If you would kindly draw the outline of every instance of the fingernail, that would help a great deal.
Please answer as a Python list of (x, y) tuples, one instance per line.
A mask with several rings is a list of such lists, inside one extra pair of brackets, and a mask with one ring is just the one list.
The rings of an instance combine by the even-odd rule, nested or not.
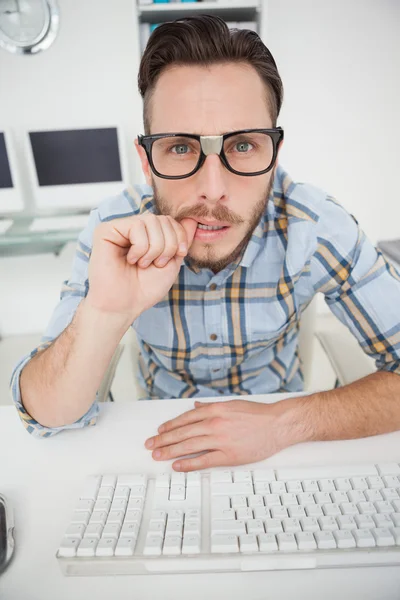
[(161, 451), (157, 450), (153, 453), (154, 458), (159, 458), (161, 455)]
[(154, 440), (150, 438), (151, 439), (149, 439), (145, 442), (145, 446), (148, 448), (150, 448), (154, 446)]
[(168, 261), (168, 258), (164, 257), (160, 259), (157, 262), (157, 266), (163, 267)]
[(179, 251), (182, 252), (187, 252), (187, 244), (185, 243), (180, 243), (179, 246)]
[(159, 426), (158, 431), (160, 433), (162, 433), (164, 430), (164, 425), (160, 425), (162, 426)]
[(145, 268), (150, 264), (150, 261), (148, 260), (143, 260), (145, 261), (141, 261), (139, 265), (140, 267)]
[(181, 467), (181, 465), (178, 461), (176, 464), (175, 462), (173, 466), (174, 470), (179, 471)]

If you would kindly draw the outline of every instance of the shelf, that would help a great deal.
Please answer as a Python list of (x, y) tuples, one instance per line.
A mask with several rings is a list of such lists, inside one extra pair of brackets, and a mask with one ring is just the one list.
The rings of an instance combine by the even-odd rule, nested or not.
[(0, 258), (47, 253), (59, 254), (67, 243), (76, 241), (80, 232), (83, 227), (72, 227), (67, 229), (63, 229), (50, 231), (30, 231), (29, 227), (35, 218), (41, 218), (43, 215), (29, 216), (20, 216), (14, 219), (11, 227), (4, 233), (0, 235)]
[(192, 15), (203, 13), (210, 14), (221, 17), (228, 21), (252, 21), (257, 19), (257, 14), (260, 9), (260, 0), (248, 0), (246, 3), (233, 0), (230, 1), (217, 1), (174, 3), (166, 3), (138, 6), (138, 14), (140, 22), (147, 22), (152, 24), (171, 20), (180, 19)]

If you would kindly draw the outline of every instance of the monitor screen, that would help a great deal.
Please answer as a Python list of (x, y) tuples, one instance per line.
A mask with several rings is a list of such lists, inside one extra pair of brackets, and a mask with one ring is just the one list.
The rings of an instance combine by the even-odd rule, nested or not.
[(118, 141), (117, 129), (113, 127), (107, 128), (48, 131), (38, 131), (29, 133), (31, 145), (39, 186), (61, 186), (75, 184), (85, 184), (122, 181), (122, 177)]
[(0, 132), (0, 189), (13, 188), (13, 183), (10, 166), (6, 145), (4, 132)]

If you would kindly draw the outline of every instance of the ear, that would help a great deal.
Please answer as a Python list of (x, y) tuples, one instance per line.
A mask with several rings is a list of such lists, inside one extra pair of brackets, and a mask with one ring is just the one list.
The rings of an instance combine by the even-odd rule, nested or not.
[(151, 170), (149, 162), (145, 151), (143, 147), (138, 144), (138, 140), (137, 137), (134, 141), (134, 144), (138, 153), (141, 162), (142, 168), (142, 170), (145, 176), (147, 184), (152, 187)]

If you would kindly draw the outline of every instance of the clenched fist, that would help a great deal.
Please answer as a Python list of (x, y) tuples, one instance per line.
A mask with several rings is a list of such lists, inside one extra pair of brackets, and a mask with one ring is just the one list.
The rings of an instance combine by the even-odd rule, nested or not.
[(91, 306), (107, 313), (120, 315), (129, 324), (145, 310), (155, 305), (164, 298), (176, 279), (183, 260), (191, 246), (198, 222), (188, 218), (184, 219), (179, 223), (170, 216), (157, 216), (153, 214), (146, 214), (110, 220), (97, 226), (94, 233), (93, 246), (89, 266), (89, 289), (87, 300)]

